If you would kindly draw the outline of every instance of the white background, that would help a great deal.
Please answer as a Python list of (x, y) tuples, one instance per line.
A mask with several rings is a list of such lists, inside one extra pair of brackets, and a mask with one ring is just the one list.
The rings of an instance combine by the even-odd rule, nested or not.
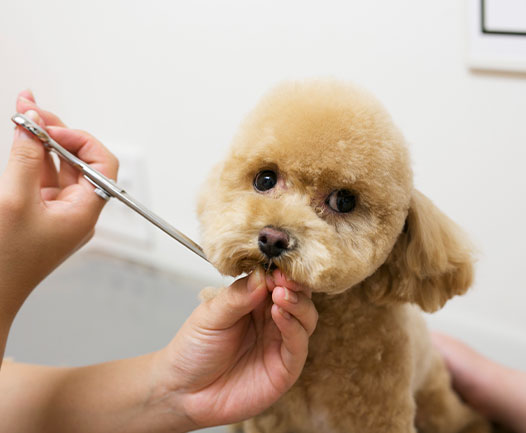
[[(240, 120), (266, 89), (283, 79), (318, 76), (333, 76), (359, 83), (374, 92), (385, 103), (411, 144), (417, 187), (467, 230), (480, 250), (476, 283), (470, 294), (452, 302), (432, 320), (434, 325), (462, 336), (487, 353), (510, 364), (526, 366), (526, 281), (525, 262), (526, 222), (526, 75), (470, 72), (466, 60), (468, 21), (464, 3), (457, 0), (426, 2), (414, 0), (354, 2), (334, 1), (111, 1), (30, 0), (3, 3), (0, 18), (0, 162), (4, 166), (12, 133), (10, 118), (18, 91), (31, 87), (41, 105), (60, 114), (68, 125), (90, 131), (109, 146), (142, 155), (141, 188), (131, 191), (192, 238), (200, 238), (194, 211), (196, 194), (208, 171), (224, 154)], [(149, 243), (113, 242), (111, 248), (131, 257), (183, 274), (197, 275), (219, 285), (215, 271), (157, 230), (149, 230)]]

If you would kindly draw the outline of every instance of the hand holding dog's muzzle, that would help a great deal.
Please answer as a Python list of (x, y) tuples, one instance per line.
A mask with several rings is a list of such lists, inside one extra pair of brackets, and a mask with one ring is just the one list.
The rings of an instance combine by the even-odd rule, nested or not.
[(163, 352), (163, 359), (168, 360), (165, 365), (176, 374), (166, 375), (174, 378), (170, 388), (181, 390), (179, 403), (190, 420), (194, 421), (193, 428), (237, 422), (259, 413), (275, 402), (290, 388), (300, 375), (306, 359), (309, 339), (316, 325), (317, 313), (308, 293), (301, 291), (301, 286), (289, 281), (277, 270), (270, 277), (259, 267), (248, 276), (239, 279), (229, 287), (221, 289), (216, 296), (200, 305), (188, 319), (172, 342)]

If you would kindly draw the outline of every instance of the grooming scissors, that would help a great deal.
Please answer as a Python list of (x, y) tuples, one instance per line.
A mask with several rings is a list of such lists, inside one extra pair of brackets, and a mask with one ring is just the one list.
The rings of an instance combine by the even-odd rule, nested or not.
[(11, 119), (15, 124), (21, 126), (34, 135), (44, 144), (46, 150), (54, 152), (61, 158), (71, 165), (79, 170), (88, 181), (94, 185), (96, 194), (107, 201), (112, 197), (116, 198), (177, 241), (204, 259), (207, 260), (205, 255), (201, 247), (166, 221), (148, 209), (143, 205), (132, 197), (122, 188), (113, 181), (94, 169), (67, 150), (51, 138), (45, 130), (26, 116), (17, 112)]

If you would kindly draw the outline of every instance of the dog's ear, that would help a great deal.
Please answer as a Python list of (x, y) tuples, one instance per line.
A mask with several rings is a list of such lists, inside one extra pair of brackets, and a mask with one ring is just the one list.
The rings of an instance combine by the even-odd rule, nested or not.
[(451, 297), (465, 293), (471, 284), (473, 277), (473, 258), (471, 245), (464, 234), (457, 225), (444, 214), (426, 197), (421, 193), (415, 190), (412, 195), (405, 227), (398, 239), (386, 263), (389, 280), (388, 296), (399, 301), (417, 303), (424, 310), (430, 312), (439, 309)]

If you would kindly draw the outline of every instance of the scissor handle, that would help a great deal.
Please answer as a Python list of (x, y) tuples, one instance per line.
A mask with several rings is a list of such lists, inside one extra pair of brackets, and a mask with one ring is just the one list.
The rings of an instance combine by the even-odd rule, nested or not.
[(26, 116), (17, 112), (11, 119), (16, 124), (21, 126), (34, 135), (43, 143), (46, 149), (54, 152), (67, 162), (82, 172), (85, 178), (95, 186), (95, 191), (98, 195), (107, 200), (113, 196), (173, 238), (204, 259), (208, 261), (201, 247), (196, 243), (163, 219), (148, 209), (139, 202), (131, 197), (124, 189), (120, 187), (112, 180), (108, 178), (77, 157), (52, 139), (46, 131)]

